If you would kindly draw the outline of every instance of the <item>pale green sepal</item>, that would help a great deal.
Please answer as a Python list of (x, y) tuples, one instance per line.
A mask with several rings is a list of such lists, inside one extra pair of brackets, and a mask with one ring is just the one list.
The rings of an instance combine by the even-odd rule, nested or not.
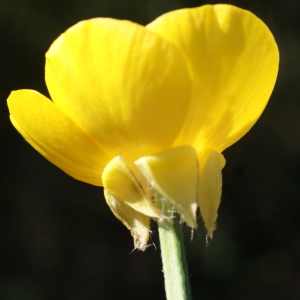
[(117, 218), (129, 229), (134, 240), (134, 244), (135, 248), (143, 251), (146, 249), (149, 236), (150, 218), (142, 214), (128, 206), (127, 204), (121, 201), (117, 201), (109, 192), (104, 189), (104, 193), (106, 201), (108, 205), (114, 214), (116, 218)]
[(142, 157), (134, 162), (146, 178), (152, 187), (168, 201), (172, 204), (180, 215), (183, 221), (187, 223), (188, 226), (195, 228), (197, 227), (196, 215), (197, 205), (198, 175), (198, 162), (196, 152), (194, 148), (190, 146), (180, 146), (149, 156)]
[(102, 180), (104, 188), (118, 201), (124, 202), (133, 209), (139, 212), (152, 218), (161, 219), (162, 216), (160, 212), (154, 205), (151, 200), (152, 198), (147, 187), (145, 179), (135, 165), (125, 161), (125, 159), (121, 156), (117, 156), (110, 161), (106, 166), (103, 172), (102, 176)]
[(207, 232), (207, 236), (211, 238), (213, 237), (213, 232), (217, 226), (215, 224), (217, 219), (218, 213), (217, 213), (221, 198), (222, 182), (222, 176), (221, 171), (225, 164), (225, 160), (223, 155), (213, 150), (209, 149), (203, 152), (198, 153), (199, 169), (199, 182), (198, 199), (198, 203), (200, 210), (201, 215), (203, 219)]

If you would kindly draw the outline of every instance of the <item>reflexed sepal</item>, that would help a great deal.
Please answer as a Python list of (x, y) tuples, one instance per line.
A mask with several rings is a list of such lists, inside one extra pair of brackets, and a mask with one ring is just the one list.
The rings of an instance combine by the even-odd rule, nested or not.
[(103, 185), (106, 191), (114, 197), (117, 201), (121, 201), (125, 203), (133, 209), (143, 214), (156, 219), (161, 219), (162, 216), (160, 212), (154, 205), (152, 202), (152, 198), (149, 187), (146, 180), (134, 164), (130, 164), (130, 162), (126, 162), (122, 156), (117, 156), (110, 161), (105, 168), (102, 175)]
[(150, 218), (137, 211), (133, 209), (125, 203), (121, 201), (117, 201), (110, 193), (105, 190), (104, 191), (105, 198), (108, 205), (116, 217), (129, 229), (134, 240), (134, 247), (143, 251), (145, 250), (149, 237)]
[(198, 196), (198, 204), (200, 208), (200, 212), (204, 222), (207, 232), (207, 236), (211, 238), (216, 227), (215, 225), (218, 215), (217, 211), (220, 203), (221, 198), (222, 182), (222, 176), (221, 171), (225, 164), (225, 160), (223, 155), (213, 150), (209, 149), (203, 152), (198, 153), (199, 169), (200, 170)]
[(172, 204), (180, 215), (182, 220), (187, 223), (188, 226), (195, 228), (197, 227), (196, 215), (197, 205), (198, 175), (198, 164), (196, 152), (194, 148), (189, 146), (182, 146), (173, 148), (154, 155), (142, 157), (134, 162), (154, 189), (165, 198), (168, 202)]

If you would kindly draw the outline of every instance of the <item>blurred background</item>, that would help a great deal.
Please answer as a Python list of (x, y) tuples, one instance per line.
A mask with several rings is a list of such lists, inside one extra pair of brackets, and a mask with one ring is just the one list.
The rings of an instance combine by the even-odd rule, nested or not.
[[(128, 19), (145, 25), (164, 12), (185, 7), (193, 7), (215, 2), (188, 0), (0, 0), (0, 136), (1, 140), (0, 207), (0, 300), (82, 299), (88, 300), (143, 299), (165, 299), (157, 229), (153, 225), (152, 245), (145, 253), (133, 251), (133, 243), (129, 232), (113, 215), (104, 201), (102, 188), (87, 185), (71, 178), (47, 161), (30, 147), (9, 122), (6, 100), (11, 90), (26, 88), (34, 89), (48, 95), (44, 79), (44, 55), (55, 38), (72, 25), (81, 20), (98, 16)], [(218, 299), (284, 299), (289, 300), (300, 299), (300, 100), (300, 18), (300, 0), (230, 0), (226, 2), (252, 11), (268, 25), (276, 38), (281, 54), (279, 77), (269, 104), (264, 113), (252, 130), (239, 142), (224, 152), (227, 162), (223, 173), (224, 185), (216, 232), (213, 240), (207, 249), (205, 243), (205, 231), (201, 222), (191, 241), (191, 231), (184, 227), (186, 239), (190, 277), (194, 299), (213, 300)]]

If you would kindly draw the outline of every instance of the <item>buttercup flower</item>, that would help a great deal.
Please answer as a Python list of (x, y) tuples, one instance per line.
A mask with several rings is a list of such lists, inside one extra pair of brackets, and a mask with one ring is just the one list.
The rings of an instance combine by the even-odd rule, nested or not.
[(266, 25), (252, 13), (230, 5), (221, 4), (174, 11), (163, 15), (145, 27), (132, 22), (105, 18), (97, 18), (80, 22), (69, 29), (54, 41), (46, 55), (45, 78), (52, 101), (33, 90), (20, 90), (12, 92), (8, 100), (11, 122), (32, 146), (51, 162), (76, 179), (92, 184), (104, 187), (106, 201), (114, 214), (131, 231), (136, 248), (145, 249), (149, 235), (150, 218), (161, 222), (169, 216), (165, 208), (172, 206), (180, 215), (182, 221), (192, 228), (197, 228), (196, 213), (198, 206), (208, 234), (212, 238), (220, 202), (222, 180), (221, 171), (225, 164), (222, 151), (237, 141), (253, 126), (266, 106), (276, 80), (279, 56), (277, 47), (273, 37)]

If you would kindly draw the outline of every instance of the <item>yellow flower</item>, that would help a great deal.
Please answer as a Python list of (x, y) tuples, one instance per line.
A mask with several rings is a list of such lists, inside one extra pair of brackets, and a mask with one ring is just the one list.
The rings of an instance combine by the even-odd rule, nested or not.
[(130, 229), (136, 248), (145, 249), (149, 235), (150, 218), (162, 222), (168, 215), (165, 207), (173, 207), (190, 227), (197, 228), (196, 211), (199, 205), (208, 236), (212, 237), (220, 201), (222, 180), (221, 171), (225, 164), (222, 151), (240, 139), (255, 123), (265, 108), (275, 83), (278, 69), (279, 54), (274, 38), (265, 24), (252, 13), (230, 5), (206, 5), (198, 8), (177, 10), (163, 15), (145, 27), (131, 22), (105, 18), (98, 18), (80, 22), (69, 29), (54, 41), (46, 55), (45, 78), (52, 101), (35, 91), (29, 90), (20, 90), (12, 92), (8, 100), (11, 122), (32, 146), (51, 162), (76, 179), (95, 185), (104, 186), (106, 200), (113, 213)]

